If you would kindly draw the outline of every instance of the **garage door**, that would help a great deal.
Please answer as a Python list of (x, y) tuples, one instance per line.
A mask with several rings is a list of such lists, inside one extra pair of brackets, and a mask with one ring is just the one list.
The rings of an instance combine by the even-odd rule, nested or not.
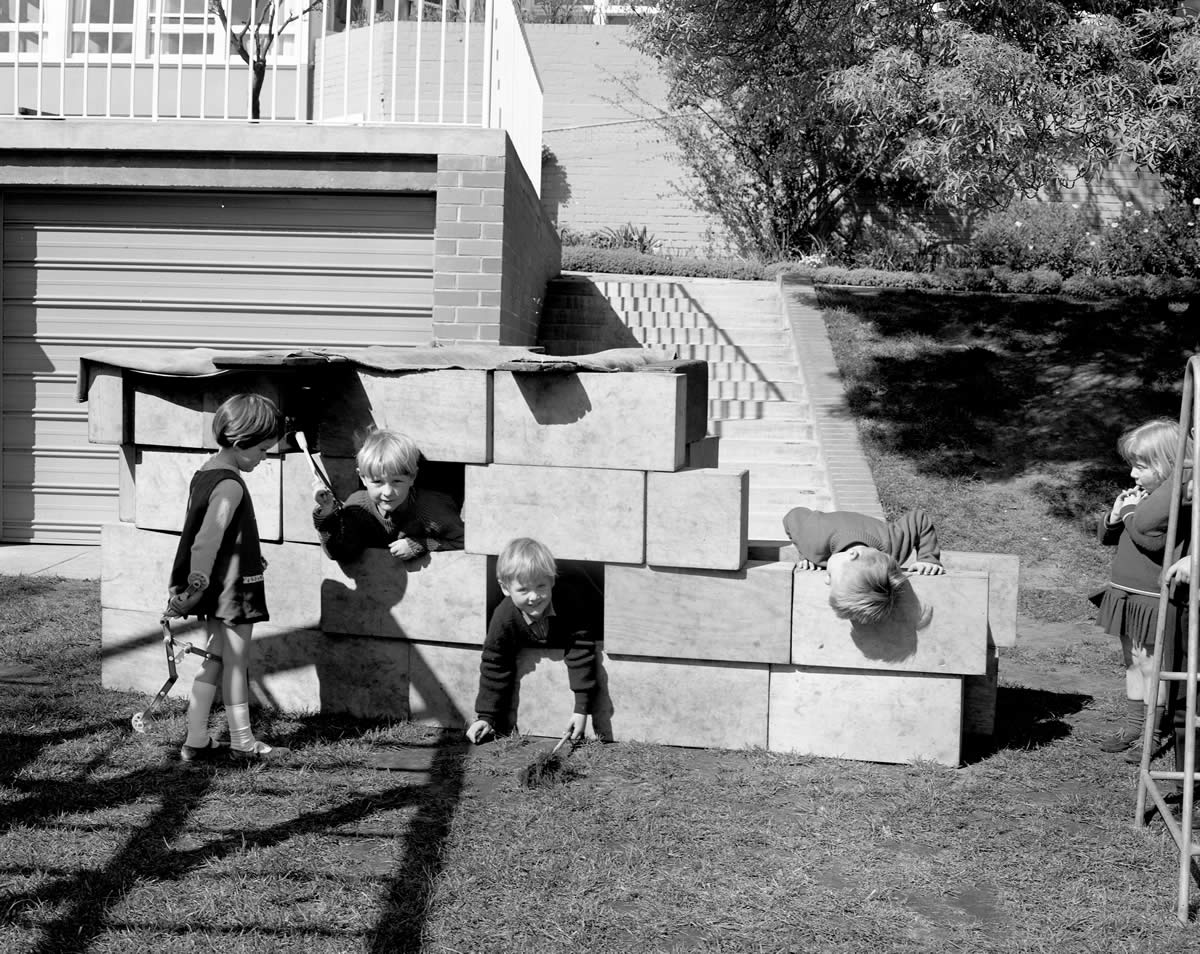
[(5, 192), (0, 199), (3, 244), (0, 248), (0, 538), (3, 542), (98, 543), (100, 526), (117, 519), (117, 448), (87, 443), (86, 406), (74, 401), (79, 356), (107, 347), (206, 347), (235, 350), (428, 344), (432, 337), (434, 196), (267, 193), (97, 192), (54, 190)]

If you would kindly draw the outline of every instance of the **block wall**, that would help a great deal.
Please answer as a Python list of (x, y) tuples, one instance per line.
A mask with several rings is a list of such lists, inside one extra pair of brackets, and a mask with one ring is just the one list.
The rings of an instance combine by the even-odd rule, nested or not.
[[(958, 554), (945, 577), (913, 579), (912, 600), (934, 608), (933, 624), (920, 630), (915, 609), (878, 628), (856, 627), (834, 616), (820, 574), (797, 571), (790, 560), (748, 558), (747, 471), (693, 465), (718, 458), (690, 409), (707, 403), (707, 377), (670, 362), (641, 371), (536, 374), (464, 369), (386, 374), (360, 369), (243, 372), (217, 381), (219, 389), (269, 392), (316, 444), (340, 497), (356, 489), (350, 431), (371, 423), (411, 432), (425, 450), (430, 474), (460, 474), (465, 550), (435, 552), (402, 564), (383, 548), (339, 564), (323, 553), (311, 524), (311, 480), (306, 459), (286, 437), (247, 479), (263, 539), (270, 621), (255, 627), (254, 698), (296, 711), (335, 711), (461, 727), (472, 720), (480, 655), (490, 613), (499, 601), (494, 559), (509, 539), (526, 535), (546, 542), (560, 562), (559, 593), (587, 593), (598, 602), (601, 691), (591, 715), (598, 735), (711, 747), (754, 747), (884, 761), (927, 759), (957, 765), (964, 732), (988, 727), (995, 696), (995, 644), (1015, 613), (1015, 558)], [(102, 543), (103, 681), (107, 687), (154, 694), (164, 681), (164, 651), (158, 625), (190, 477), (212, 451), (208, 430), (215, 399), (186, 379), (106, 372), (95, 375), (89, 389), (89, 426), (94, 441), (120, 445), (129, 473), (122, 482), (119, 523), (106, 526)], [(528, 647), (519, 658), (519, 727), (529, 734), (558, 735), (573, 704), (560, 651)], [(186, 693), (194, 666), (184, 665), (177, 693)], [(195, 623), (177, 624), (177, 637), (195, 639)]]

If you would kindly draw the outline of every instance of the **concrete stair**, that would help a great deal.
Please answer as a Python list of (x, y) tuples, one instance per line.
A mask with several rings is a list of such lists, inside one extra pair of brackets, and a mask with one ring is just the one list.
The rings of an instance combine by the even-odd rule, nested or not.
[(816, 437), (813, 415), (776, 284), (680, 278), (569, 274), (549, 283), (538, 339), (548, 354), (569, 356), (622, 347), (647, 347), (686, 359), (704, 359), (709, 365), (709, 433), (720, 437), (720, 466), (750, 471), (750, 540), (758, 544), (783, 542), (782, 517), (792, 507), (802, 505), (829, 509), (832, 496)]

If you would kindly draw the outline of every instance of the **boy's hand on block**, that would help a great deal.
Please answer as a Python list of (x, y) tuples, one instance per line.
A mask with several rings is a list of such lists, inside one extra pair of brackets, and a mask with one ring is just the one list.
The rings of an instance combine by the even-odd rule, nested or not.
[(813, 562), (804, 558), (800, 558), (796, 564), (796, 568), (803, 570), (817, 570), (820, 568)]
[(587, 720), (587, 714), (573, 714), (570, 724), (570, 739), (573, 741), (578, 741), (584, 738)]
[(477, 744), (493, 736), (494, 732), (492, 725), (485, 720), (476, 720), (466, 730), (466, 736), (473, 744)]
[(920, 575), (941, 575), (945, 572), (944, 567), (939, 564), (930, 563), (928, 562), (918, 561), (913, 563), (909, 570), (913, 573)]
[(407, 560), (417, 556), (424, 552), (422, 545), (406, 537), (402, 536), (389, 544), (389, 551), (397, 558), (401, 560)]

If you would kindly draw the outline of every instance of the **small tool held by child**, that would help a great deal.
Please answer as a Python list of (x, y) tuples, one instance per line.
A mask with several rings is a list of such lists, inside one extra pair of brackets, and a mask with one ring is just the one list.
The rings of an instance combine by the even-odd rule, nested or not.
[(542, 753), (529, 765), (522, 769), (518, 775), (518, 779), (523, 787), (531, 789), (556, 784), (559, 780), (564, 764), (563, 758), (558, 755), (560, 749), (571, 739), (573, 729), (569, 725), (562, 737), (549, 753)]
[(294, 435), (297, 446), (304, 452), (314, 476), (320, 479), (330, 493), (334, 493), (331, 481), (311, 450), (303, 430), (295, 430)]

